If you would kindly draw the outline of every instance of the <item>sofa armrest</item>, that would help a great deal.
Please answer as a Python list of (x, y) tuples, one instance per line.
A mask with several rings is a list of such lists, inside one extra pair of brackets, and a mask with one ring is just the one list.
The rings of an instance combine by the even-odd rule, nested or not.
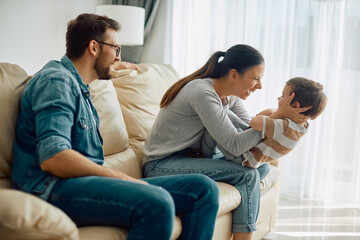
[(66, 214), (56, 207), (37, 197), (17, 190), (7, 189), (0, 189), (0, 197), (1, 201), (0, 208), (0, 235), (6, 239), (52, 239), (75, 240), (80, 240), (79, 233), (76, 225)]

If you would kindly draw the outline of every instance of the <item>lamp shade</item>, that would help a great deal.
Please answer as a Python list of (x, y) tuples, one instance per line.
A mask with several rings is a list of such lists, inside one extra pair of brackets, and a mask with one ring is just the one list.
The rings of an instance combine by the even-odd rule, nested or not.
[(101, 5), (96, 7), (96, 13), (99, 15), (103, 15), (113, 19), (119, 22), (122, 28), (117, 32), (117, 39), (121, 45), (135, 46), (136, 45), (143, 45), (144, 24), (145, 14), (145, 9), (139, 7), (120, 5)]

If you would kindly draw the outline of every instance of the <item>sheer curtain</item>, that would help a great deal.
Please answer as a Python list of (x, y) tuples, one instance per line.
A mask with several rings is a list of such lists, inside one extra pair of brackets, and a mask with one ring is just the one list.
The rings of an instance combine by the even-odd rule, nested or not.
[(299, 200), (308, 199), (319, 201), (325, 204), (348, 204), (360, 206), (360, 98), (358, 92), (360, 88), (360, 62), (358, 58), (360, 53), (360, 1), (353, 0), (227, 0), (174, 0), (172, 8), (172, 65), (184, 76), (201, 67), (213, 52), (227, 49), (236, 43), (248, 44), (260, 50), (265, 58), (266, 68), (263, 80), (263, 89), (253, 94), (246, 102), (249, 111), (253, 116), (262, 109), (277, 106), (277, 98), (281, 93), (284, 84), (290, 77), (303, 76), (322, 83), (328, 98), (327, 108), (321, 116), (310, 123), (309, 131), (294, 150), (282, 160), (283, 170), (281, 192), (282, 196)]

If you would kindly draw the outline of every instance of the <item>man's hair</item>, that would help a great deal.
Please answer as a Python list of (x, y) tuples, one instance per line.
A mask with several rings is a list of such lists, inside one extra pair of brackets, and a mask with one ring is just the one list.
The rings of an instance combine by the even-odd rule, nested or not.
[(312, 106), (312, 108), (302, 113), (303, 114), (310, 117), (310, 119), (314, 119), (320, 115), (324, 110), (327, 102), (327, 98), (323, 90), (323, 85), (314, 81), (301, 77), (296, 77), (287, 81), (286, 84), (293, 88), (292, 89), (291, 93), (295, 92), (295, 96), (291, 103), (298, 102), (300, 103), (300, 107)]
[(84, 53), (88, 45), (91, 40), (104, 41), (106, 38), (106, 32), (108, 28), (115, 29), (113, 30), (117, 31), (121, 28), (118, 22), (112, 19), (105, 16), (101, 16), (94, 14), (90, 14), (87, 13), (79, 15), (76, 19), (70, 21), (67, 26), (66, 41), (66, 54), (69, 58), (74, 59), (81, 57)]

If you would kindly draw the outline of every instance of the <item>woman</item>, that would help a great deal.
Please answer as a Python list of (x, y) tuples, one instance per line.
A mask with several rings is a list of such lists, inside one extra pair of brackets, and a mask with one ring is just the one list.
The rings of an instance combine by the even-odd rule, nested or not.
[[(262, 88), (261, 79), (264, 73), (264, 59), (257, 50), (247, 45), (235, 45), (225, 52), (219, 51), (213, 54), (205, 65), (199, 70), (175, 83), (165, 94), (160, 104), (161, 108), (153, 127), (145, 143), (144, 152), (144, 175), (148, 177), (167, 175), (196, 173), (204, 174), (216, 181), (224, 182), (233, 185), (240, 192), (242, 199), (240, 206), (233, 211), (233, 225), (234, 239), (250, 239), (252, 232), (256, 230), (256, 220), (258, 215), (260, 200), (260, 181), (269, 171), (268, 163), (257, 169), (252, 169), (233, 162), (227, 161), (223, 158), (203, 157), (201, 149), (213, 148), (215, 146), (202, 146), (204, 133), (209, 133), (216, 143), (234, 156), (238, 156), (247, 151), (261, 141), (261, 134), (253, 129), (239, 130), (236, 126), (249, 125), (250, 117), (242, 102), (254, 91)], [(300, 112), (303, 110), (291, 109), (289, 102), (286, 107), (279, 109), (277, 113), (278, 117), (288, 117), (297, 121), (302, 118)]]

